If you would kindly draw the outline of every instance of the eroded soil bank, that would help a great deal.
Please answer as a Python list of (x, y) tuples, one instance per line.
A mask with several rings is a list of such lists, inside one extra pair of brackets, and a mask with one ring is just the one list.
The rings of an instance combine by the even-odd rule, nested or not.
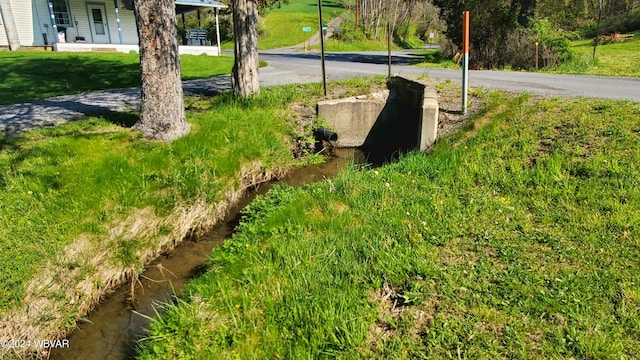
[(354, 149), (336, 149), (326, 162), (318, 165), (295, 168), (279, 180), (260, 184), (246, 194), (231, 210), (226, 218), (203, 236), (185, 241), (170, 253), (162, 256), (148, 266), (145, 272), (128, 284), (122, 286), (91, 313), (86, 322), (68, 337), (70, 347), (54, 349), (51, 353), (50, 359), (124, 359), (133, 358), (136, 340), (143, 336), (150, 319), (156, 315), (156, 311), (161, 311), (162, 303), (172, 300), (174, 294), (180, 291), (188, 280), (202, 273), (206, 268), (206, 262), (211, 249), (232, 235), (235, 227), (239, 223), (241, 210), (259, 194), (265, 194), (274, 184), (285, 184), (295, 186), (322, 181), (334, 176), (351, 163), (361, 163), (366, 160), (363, 154)]

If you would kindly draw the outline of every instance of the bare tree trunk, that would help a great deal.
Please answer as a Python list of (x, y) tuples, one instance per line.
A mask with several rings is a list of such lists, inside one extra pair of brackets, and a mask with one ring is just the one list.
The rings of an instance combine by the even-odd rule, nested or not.
[(188, 134), (191, 126), (186, 122), (184, 109), (182, 84), (180, 73), (180, 63), (176, 33), (176, 25), (175, 4), (174, 0), (134, 0), (135, 15), (138, 32), (140, 51), (141, 89), (141, 99), (140, 118), (134, 128), (142, 131), (146, 137), (164, 141), (171, 141)]
[(258, 44), (258, 10), (256, 0), (233, 0), (232, 3), (234, 35), (235, 40), (234, 53), (235, 57), (234, 66), (232, 72), (232, 86), (234, 93), (238, 96), (245, 98), (252, 96), (258, 95), (260, 91), (259, 77)]

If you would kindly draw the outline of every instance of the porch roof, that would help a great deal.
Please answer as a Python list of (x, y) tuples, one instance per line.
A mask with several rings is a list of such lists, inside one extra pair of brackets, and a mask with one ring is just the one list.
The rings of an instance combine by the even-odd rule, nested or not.
[(194, 10), (194, 8), (204, 7), (207, 8), (226, 8), (226, 5), (217, 1), (211, 0), (175, 0), (176, 8), (176, 13), (178, 14)]

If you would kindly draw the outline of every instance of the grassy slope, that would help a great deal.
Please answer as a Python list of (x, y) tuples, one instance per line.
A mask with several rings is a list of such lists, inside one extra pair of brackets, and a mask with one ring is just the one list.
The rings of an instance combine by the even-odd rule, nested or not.
[[(20, 302), (24, 285), (40, 264), (82, 234), (95, 237), (95, 241), (105, 241), (110, 228), (137, 210), (151, 206), (158, 215), (166, 215), (177, 206), (203, 200), (210, 204), (222, 200), (229, 189), (237, 185), (237, 176), (243, 166), (253, 161), (261, 161), (266, 169), (286, 166), (292, 161), (288, 142), (290, 114), (281, 110), (292, 102), (306, 101), (310, 91), (291, 86), (277, 89), (266, 89), (258, 100), (245, 103), (223, 96), (194, 102), (194, 106), (210, 108), (206, 111), (188, 112), (188, 121), (194, 125), (192, 134), (170, 144), (148, 142), (140, 138), (138, 134), (112, 124), (104, 119), (95, 118), (50, 129), (29, 132), (17, 137), (0, 137), (0, 243), (4, 249), (0, 254), (0, 267), (7, 270), (0, 273), (0, 309)], [(140, 262), (129, 257), (133, 249), (123, 247), (112, 250), (125, 264)], [(139, 247), (147, 246), (141, 241)]]
[[(572, 42), (571, 49), (576, 53), (576, 59), (552, 69), (543, 69), (540, 71), (555, 73), (590, 75), (615, 76), (640, 77), (640, 36), (640, 32), (636, 30), (634, 40), (631, 41), (602, 45), (597, 46), (596, 61), (593, 61), (593, 45), (591, 40), (581, 40)], [(441, 58), (438, 50), (422, 50), (419, 52), (424, 52), (425, 62), (417, 65), (425, 67), (450, 68), (457, 68), (456, 64), (451, 60)]]
[[(74, 94), (88, 91), (139, 86), (140, 82), (139, 63), (139, 54), (103, 53), (69, 53), (47, 52), (26, 52), (0, 52), (0, 76), (3, 80), (0, 84), (0, 105), (31, 101), (61, 95)], [(182, 76), (183, 80), (209, 77), (224, 74), (230, 74), (233, 63), (233, 57), (220, 57), (181, 55)]]
[[(265, 17), (266, 33), (259, 39), (259, 49), (270, 49), (293, 45), (301, 43), (306, 40), (311, 33), (306, 33), (302, 31), (302, 27), (312, 27), (312, 33), (318, 31), (319, 26), (318, 17), (318, 9), (316, 0), (295, 0), (288, 4), (283, 4), (281, 8), (270, 10)], [(339, 7), (338, 2), (329, 0), (330, 1), (323, 1), (323, 19), (325, 23), (340, 13), (343, 9)]]
[(474, 126), (456, 137), (439, 141), (432, 154), (413, 154), (395, 164), (374, 170), (350, 171), (339, 178), (298, 189), (281, 188), (254, 202), (245, 213), (240, 232), (212, 253), (209, 272), (192, 282), (177, 305), (167, 305), (167, 313), (153, 325), (140, 359), (268, 358), (453, 358), (634, 358), (640, 351), (640, 218), (635, 210), (640, 207), (640, 176), (639, 104), (598, 100), (507, 98), (495, 93), (489, 97), (486, 113), (476, 119)]
[[(144, 141), (139, 134), (113, 124), (123, 118), (92, 118), (47, 129), (28, 132), (16, 137), (0, 136), (0, 244), (4, 250), (0, 254), (0, 314), (9, 327), (0, 331), (6, 337), (10, 335), (21, 338), (48, 338), (73, 325), (91, 303), (90, 296), (95, 296), (123, 272), (140, 271), (146, 258), (168, 240), (172, 243), (218, 217), (217, 206), (232, 191), (248, 184), (251, 178), (279, 172), (292, 165), (291, 146), (294, 137), (291, 120), (294, 115), (288, 108), (293, 104), (311, 105), (321, 94), (318, 84), (285, 86), (264, 89), (256, 100), (241, 101), (228, 94), (207, 98), (187, 97), (187, 117), (192, 126), (191, 135), (168, 144)], [(357, 95), (369, 92), (371, 82), (351, 81), (344, 83), (345, 88)], [(37, 306), (38, 312), (28, 311), (29, 306)]]
[(572, 48), (576, 53), (578, 60), (559, 67), (553, 72), (592, 75), (621, 76), (640, 77), (640, 41), (640, 31), (636, 31), (633, 41), (622, 42), (597, 46), (596, 55), (596, 62), (592, 62), (593, 56), (593, 44), (591, 40), (586, 40), (576, 41), (572, 43)]

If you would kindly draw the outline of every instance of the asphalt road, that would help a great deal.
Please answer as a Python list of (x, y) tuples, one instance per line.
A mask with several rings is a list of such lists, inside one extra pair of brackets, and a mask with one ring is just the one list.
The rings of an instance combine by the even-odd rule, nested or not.
[[(488, 88), (548, 95), (558, 95), (574, 97), (587, 97), (613, 99), (625, 99), (640, 102), (640, 78), (633, 78), (569, 75), (500, 71), (481, 71), (471, 70), (469, 74), (469, 85)], [(281, 84), (289, 82), (295, 78), (303, 82), (322, 81), (320, 55), (316, 52), (289, 52), (276, 50), (261, 52), (260, 58), (268, 62), (269, 66), (261, 70), (261, 75), (265, 75), (265, 84)], [(386, 52), (369, 52), (365, 53), (326, 53), (326, 68), (327, 80), (336, 80), (359, 76), (387, 75), (388, 69), (388, 57)], [(461, 70), (456, 70), (423, 68), (411, 65), (413, 56), (411, 51), (393, 51), (392, 56), (391, 74), (423, 75), (430, 79), (441, 80), (450, 80), (456, 83), (461, 83)]]
[[(82, 94), (62, 96), (28, 103), (0, 106), (0, 131), (17, 132), (35, 127), (54, 126), (75, 119), (90, 115), (98, 115), (135, 109), (139, 106), (139, 88), (100, 91)], [(640, 78), (603, 77), (496, 71), (470, 71), (468, 85), (521, 92), (525, 91), (537, 94), (614, 99), (625, 99), (640, 102)], [(268, 62), (268, 66), (260, 69), (260, 82), (264, 86), (294, 83), (320, 82), (322, 78), (320, 55), (318, 51), (306, 52), (292, 48), (264, 51), (260, 53), (260, 59)], [(386, 52), (364, 52), (360, 53), (326, 53), (326, 72), (327, 80), (338, 80), (355, 77), (368, 77), (376, 75), (386, 75), (388, 71), (388, 58)], [(415, 57), (412, 51), (393, 51), (391, 74), (422, 75), (433, 80), (450, 80), (455, 83), (461, 83), (461, 71), (442, 69), (428, 69), (410, 65)], [(183, 83), (186, 93), (208, 94), (230, 90), (230, 76), (226, 75), (212, 78), (187, 81)]]

